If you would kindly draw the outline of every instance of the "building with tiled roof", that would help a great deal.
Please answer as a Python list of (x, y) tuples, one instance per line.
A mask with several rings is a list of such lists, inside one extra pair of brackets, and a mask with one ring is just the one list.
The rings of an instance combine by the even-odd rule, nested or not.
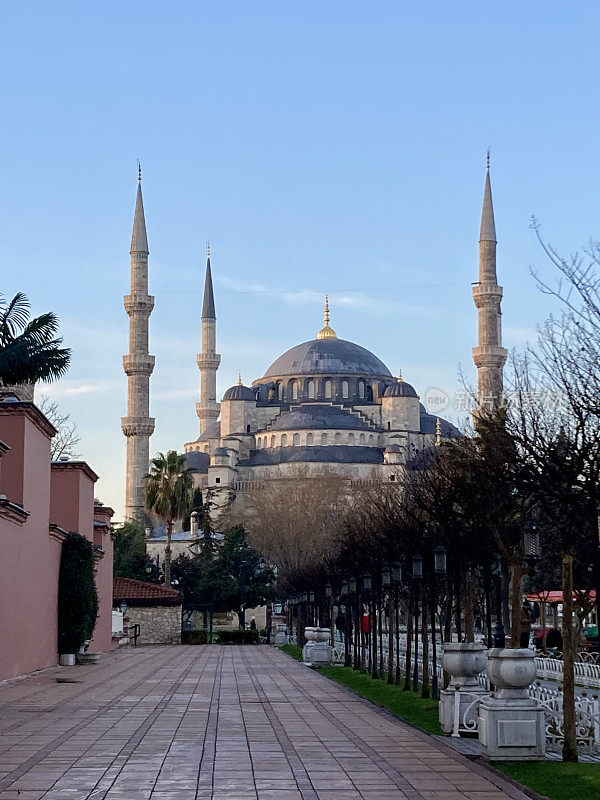
[(124, 627), (133, 635), (133, 628), (139, 625), (136, 641), (141, 644), (172, 644), (181, 642), (182, 614), (182, 599), (179, 590), (130, 578), (116, 577), (113, 580), (113, 608), (124, 610)]

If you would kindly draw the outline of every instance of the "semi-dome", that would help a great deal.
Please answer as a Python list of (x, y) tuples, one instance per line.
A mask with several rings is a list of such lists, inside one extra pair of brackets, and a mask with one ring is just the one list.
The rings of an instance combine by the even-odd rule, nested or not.
[(331, 337), (326, 337), (308, 341), (291, 348), (274, 361), (265, 373), (265, 378), (305, 375), (324, 374), (358, 375), (384, 377), (391, 377), (391, 373), (384, 363), (368, 350), (350, 341)]
[(239, 400), (246, 401), (254, 401), (255, 397), (254, 393), (250, 388), (240, 384), (228, 388), (222, 397), (223, 401)]
[(418, 397), (416, 391), (412, 385), (403, 380), (401, 375), (396, 382), (385, 389), (384, 397)]
[(289, 412), (285, 412), (278, 416), (269, 427), (269, 431), (278, 431), (315, 429), (317, 430), (338, 429), (369, 431), (373, 430), (358, 416), (342, 409), (331, 405), (310, 405), (306, 404)]

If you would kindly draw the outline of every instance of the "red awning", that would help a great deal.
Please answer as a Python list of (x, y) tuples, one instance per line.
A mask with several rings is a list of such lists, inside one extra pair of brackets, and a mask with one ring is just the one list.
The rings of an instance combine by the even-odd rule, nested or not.
[[(527, 595), (527, 600), (531, 602), (558, 603), (563, 603), (563, 592), (559, 590), (553, 591), (544, 591)], [(596, 597), (596, 590), (592, 589), (589, 593), (590, 599), (593, 601)], [(576, 602), (578, 598), (577, 593), (573, 592), (573, 598)]]

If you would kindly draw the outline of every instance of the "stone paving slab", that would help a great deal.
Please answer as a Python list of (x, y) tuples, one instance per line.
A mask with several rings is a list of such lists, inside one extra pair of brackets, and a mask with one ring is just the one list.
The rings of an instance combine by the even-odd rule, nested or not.
[(226, 647), (214, 646), (129, 647), (104, 656), (98, 664), (51, 670), (18, 682), (0, 685), (0, 800), (324, 800), (526, 800), (526, 796), (506, 781), (433, 738), (402, 723), (274, 649), (266, 646)]

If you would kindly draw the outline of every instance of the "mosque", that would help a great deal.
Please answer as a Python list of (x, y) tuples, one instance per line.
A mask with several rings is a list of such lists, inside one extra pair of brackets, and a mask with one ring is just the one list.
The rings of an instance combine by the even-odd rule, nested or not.
[[(256, 488), (280, 478), (338, 476), (353, 482), (390, 482), (418, 459), (420, 452), (459, 432), (450, 422), (427, 413), (415, 388), (400, 375), (396, 379), (378, 356), (356, 343), (338, 337), (330, 323), (329, 303), (325, 297), (324, 325), (315, 337), (295, 346), (276, 358), (262, 376), (247, 386), (240, 380), (217, 401), (216, 378), (221, 359), (217, 351), (217, 322), (210, 255), (208, 248), (202, 315), (202, 348), (196, 359), (201, 375), (200, 399), (196, 406), (200, 435), (185, 444), (188, 466), (198, 487), (211, 489), (213, 497), (242, 496), (245, 489)], [(148, 352), (148, 323), (154, 300), (148, 293), (148, 249), (140, 179), (138, 189), (131, 250), (132, 268), (132, 292), (124, 300), (130, 319), (130, 352), (123, 360), (128, 379), (128, 416), (123, 419), (123, 430), (128, 440), (126, 518), (143, 519), (144, 479), (149, 464), (149, 439), (155, 423), (149, 416), (149, 380), (155, 360)], [(497, 402), (502, 393), (502, 373), (507, 351), (502, 346), (500, 303), (503, 295), (496, 276), (496, 237), (488, 160), (481, 225), (479, 280), (472, 291), (479, 314), (479, 341), (472, 354), (478, 371), (480, 401)]]

